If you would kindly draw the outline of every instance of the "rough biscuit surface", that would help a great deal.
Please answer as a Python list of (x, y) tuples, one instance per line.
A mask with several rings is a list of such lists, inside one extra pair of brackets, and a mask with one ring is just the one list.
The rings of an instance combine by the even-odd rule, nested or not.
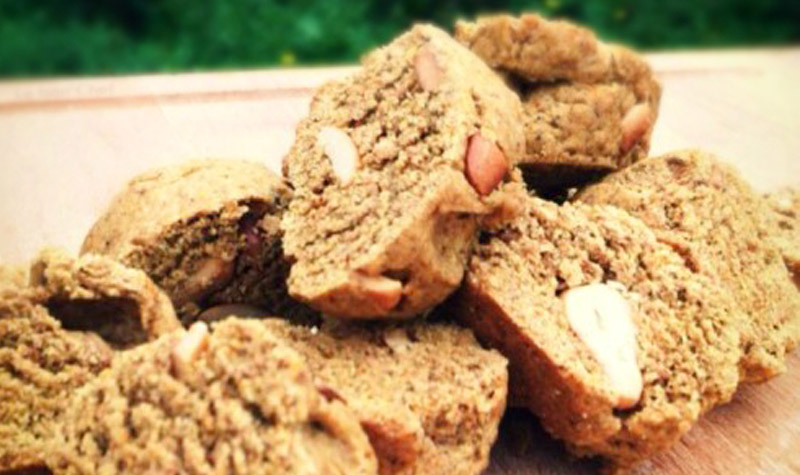
[(44, 249), (31, 264), (29, 289), (32, 300), (45, 307), (66, 329), (96, 333), (114, 348), (122, 349), (140, 344), (181, 327), (169, 298), (140, 270), (127, 267), (105, 256), (90, 254), (75, 258), (60, 249)]
[(381, 474), (478, 474), (487, 467), (491, 446), (496, 438), (499, 421), (505, 408), (507, 387), (506, 360), (496, 352), (482, 349), (469, 331), (451, 324), (437, 323), (424, 324), (418, 323), (393, 326), (375, 324), (368, 326), (342, 325), (324, 327), (320, 330), (290, 325), (280, 320), (266, 320), (264, 325), (307, 359), (317, 385), (344, 401), (352, 408), (369, 436), (378, 457)]
[[(500, 205), (511, 170), (524, 150), (520, 100), (483, 62), (443, 32), (431, 26), (419, 25), (366, 57), (361, 70), (349, 78), (322, 86), (313, 97), (308, 117), (297, 127), (297, 138), (284, 163), (284, 172), (296, 191), (281, 226), (285, 229), (285, 250), (294, 262), (288, 282), (290, 293), (326, 313), (346, 318), (407, 317), (423, 312), (445, 298), (460, 282), (479, 216), (491, 213)], [(355, 168), (343, 178), (336, 171), (344, 161)]]
[[(510, 359), (510, 395), (512, 403), (527, 407), (540, 418), (545, 428), (579, 455), (604, 455), (615, 468), (626, 468), (676, 442), (705, 411), (730, 399), (738, 384), (739, 334), (744, 318), (723, 288), (691, 268), (640, 221), (615, 208), (568, 203), (562, 206), (533, 197), (523, 197), (525, 213), (515, 220), (484, 231), (469, 265), (463, 288), (452, 298), (455, 313), (484, 341)], [(600, 283), (627, 301), (635, 329), (635, 351), (642, 387), (641, 398), (622, 402), (612, 390), (605, 360), (596, 358), (597, 346), (589, 346), (568, 317), (565, 298), (573, 289), (583, 289)]]
[(725, 286), (748, 317), (748, 325), (741, 336), (744, 354), (741, 362), (745, 380), (762, 381), (785, 371), (785, 356), (797, 343), (800, 333), (800, 296), (795, 290), (779, 249), (775, 244), (775, 228), (764, 224), (771, 211), (761, 197), (754, 192), (733, 168), (709, 154), (696, 150), (686, 150), (644, 160), (627, 169), (608, 176), (601, 182), (586, 188), (575, 197), (578, 201), (613, 205), (626, 210), (641, 219), (654, 230), (659, 239), (680, 253), (689, 265), (719, 281)]
[(115, 198), (105, 213), (88, 233), (81, 251), (109, 255), (131, 266), (143, 269), (172, 299), (183, 322), (188, 326), (205, 307), (227, 303), (246, 303), (263, 306), (267, 312), (300, 318), (312, 318), (312, 312), (288, 298), (285, 282), (289, 264), (284, 260), (279, 225), (280, 217), (291, 196), (289, 189), (280, 178), (258, 163), (235, 160), (194, 160), (153, 170), (133, 179)]
[(48, 463), (59, 473), (293, 473), (368, 474), (377, 471), (374, 453), (365, 434), (352, 414), (340, 401), (328, 399), (314, 387), (306, 365), (297, 353), (281, 344), (256, 321), (229, 320), (215, 325), (213, 333), (196, 342), (184, 365), (175, 367), (176, 351), (188, 349), (182, 339), (197, 333), (202, 338), (203, 332), (181, 330), (118, 356), (109, 370), (77, 393), (58, 430)]
[(526, 153), (520, 164), (525, 172), (526, 181), (538, 190), (548, 191), (587, 182), (612, 170), (622, 168), (646, 156), (649, 149), (650, 135), (657, 116), (661, 91), (660, 86), (646, 62), (632, 51), (621, 46), (603, 43), (589, 30), (565, 21), (548, 20), (538, 15), (526, 14), (519, 17), (500, 15), (483, 17), (474, 22), (459, 21), (456, 25), (456, 37), (495, 69), (508, 75), (522, 98), (525, 116)]
[(782, 253), (787, 268), (792, 275), (796, 286), (800, 289), (800, 187), (789, 187), (766, 195), (767, 202), (773, 212), (768, 219), (773, 220), (772, 225), (777, 243)]
[(4, 280), (0, 281), (0, 472), (19, 470), (43, 466), (44, 446), (52, 436), (54, 422), (64, 412), (69, 395), (89, 381), (111, 363), (112, 351), (98, 336), (91, 333), (64, 330), (59, 322), (50, 315), (45, 307), (34, 303), (29, 289), (20, 279)]

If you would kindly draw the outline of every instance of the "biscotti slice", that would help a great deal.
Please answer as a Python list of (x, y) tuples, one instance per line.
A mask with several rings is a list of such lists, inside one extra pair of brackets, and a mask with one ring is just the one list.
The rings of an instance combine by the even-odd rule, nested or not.
[(181, 327), (169, 299), (142, 270), (127, 267), (108, 257), (88, 253), (76, 259), (61, 249), (44, 249), (32, 262), (29, 274), (29, 292), (32, 302), (43, 306), (58, 320), (65, 329), (95, 333), (115, 349), (123, 349), (140, 344)]
[(622, 168), (646, 156), (649, 149), (650, 136), (657, 116), (661, 92), (660, 86), (646, 62), (632, 51), (621, 46), (603, 43), (589, 30), (565, 21), (552, 21), (535, 14), (525, 14), (519, 17), (501, 15), (482, 17), (473, 22), (458, 21), (456, 25), (456, 38), (497, 70), (508, 75), (522, 98), (525, 115), (526, 153), (520, 164), (525, 174), (526, 181), (534, 188), (545, 193), (590, 181), (612, 170)]
[(41, 306), (32, 301), (29, 288), (18, 279), (0, 281), (0, 472), (23, 473), (36, 473), (44, 467), (44, 445), (52, 438), (54, 421), (64, 412), (69, 395), (89, 381), (110, 364), (113, 351), (97, 335), (87, 332), (68, 331)]
[(800, 187), (788, 187), (776, 192), (766, 195), (767, 202), (773, 212), (769, 219), (773, 220), (773, 232), (787, 268), (792, 275), (795, 284), (800, 290)]
[(568, 203), (562, 206), (533, 197), (524, 197), (525, 213), (514, 221), (485, 230), (470, 262), (463, 287), (452, 299), (456, 315), (475, 331), (479, 339), (500, 350), (510, 361), (510, 397), (513, 404), (525, 406), (540, 418), (543, 426), (577, 455), (601, 455), (616, 468), (626, 468), (676, 442), (705, 411), (730, 399), (738, 384), (739, 332), (744, 318), (723, 288), (691, 268), (640, 221), (615, 208)]
[(374, 446), (382, 474), (478, 474), (487, 467), (491, 445), (496, 439), (499, 422), (505, 408), (507, 388), (507, 362), (498, 352), (482, 349), (469, 330), (445, 323), (418, 323), (395, 326), (380, 325), (360, 326), (351, 325), (323, 326), (321, 330), (291, 325), (279, 319), (263, 320), (266, 328), (306, 358), (318, 387), (344, 401), (356, 414)]
[(267, 312), (292, 317), (313, 319), (312, 312), (287, 297), (285, 282), (288, 272), (288, 264), (283, 257), (279, 224), (280, 217), (290, 198), (290, 191), (280, 178), (263, 165), (247, 161), (212, 159), (192, 161), (147, 172), (133, 179), (115, 198), (105, 213), (90, 230), (83, 244), (82, 251), (108, 255), (130, 266), (142, 269), (170, 296), (184, 324), (190, 324), (203, 308), (221, 303), (248, 303), (264, 307)]
[(742, 336), (742, 344), (745, 351), (742, 362), (745, 380), (762, 381), (785, 371), (785, 354), (795, 346), (800, 335), (800, 297), (794, 288), (780, 251), (774, 241), (775, 229), (762, 223), (771, 212), (767, 205), (738, 174), (733, 168), (709, 154), (695, 150), (686, 150), (644, 160), (627, 169), (608, 176), (601, 182), (582, 190), (575, 199), (583, 202), (608, 204), (622, 208), (641, 219), (654, 230), (659, 240), (668, 244), (684, 257), (688, 264), (712, 277), (726, 287), (749, 318), (749, 323)]
[(328, 398), (313, 385), (311, 375), (301, 357), (271, 335), (256, 321), (228, 320), (217, 325), (210, 335), (204, 322), (195, 323), (188, 331), (180, 330), (117, 356), (110, 369), (75, 394), (68, 411), (58, 426), (57, 436), (50, 448), (48, 463), (56, 473), (203, 473), (370, 474), (378, 470), (374, 453), (356, 418), (340, 401)]
[(524, 149), (520, 100), (482, 61), (442, 31), (432, 26), (420, 25), (365, 57), (362, 69), (349, 78), (324, 85), (315, 93), (308, 116), (298, 125), (296, 141), (284, 161), (284, 172), (295, 189), (294, 198), (283, 220), (285, 252), (293, 261), (289, 282), (289, 293), (328, 314), (346, 318), (409, 317), (427, 310), (451, 294), (461, 280), (479, 216), (491, 213), (502, 204), (510, 171)]

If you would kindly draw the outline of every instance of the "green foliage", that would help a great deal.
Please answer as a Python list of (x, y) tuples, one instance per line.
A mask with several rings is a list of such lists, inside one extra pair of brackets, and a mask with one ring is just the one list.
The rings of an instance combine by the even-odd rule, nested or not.
[(455, 19), (495, 11), (538, 11), (548, 16), (571, 18), (595, 28), (601, 37), (649, 49), (688, 47), (781, 44), (800, 41), (800, 2), (772, 0), (682, 0), (666, 1), (644, 0), (560, 0), (440, 1), (406, 0), (401, 2), (329, 0), (316, 2), (308, 0), (212, 0), (192, 2), (181, 0), (0, 0), (0, 76), (99, 74), (300, 64), (325, 64), (355, 61), (367, 50), (385, 42), (417, 21), (433, 22), (449, 28)]

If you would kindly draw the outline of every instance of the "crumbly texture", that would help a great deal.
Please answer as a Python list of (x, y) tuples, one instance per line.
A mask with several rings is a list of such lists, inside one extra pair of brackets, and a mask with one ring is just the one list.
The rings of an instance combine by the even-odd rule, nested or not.
[(641, 219), (654, 230), (659, 240), (666, 243), (682, 255), (689, 265), (719, 281), (727, 288), (748, 317), (749, 324), (744, 330), (742, 338), (744, 353), (741, 364), (745, 379), (754, 382), (762, 381), (785, 371), (785, 355), (795, 346), (800, 335), (800, 297), (794, 288), (780, 252), (774, 241), (775, 229), (763, 223), (771, 211), (761, 197), (757, 195), (733, 168), (709, 154), (696, 150), (686, 150), (644, 160), (627, 169), (608, 176), (602, 182), (584, 189), (576, 197), (578, 201), (613, 205), (626, 210)]
[[(367, 55), (359, 72), (344, 80), (326, 84), (314, 95), (308, 117), (299, 124), (295, 143), (284, 161), (284, 172), (295, 189), (294, 198), (281, 224), (285, 231), (285, 250), (294, 262), (289, 279), (289, 292), (327, 314), (348, 318), (407, 317), (421, 313), (443, 300), (460, 283), (479, 216), (493, 213), (503, 201), (507, 187), (502, 185), (485, 197), (478, 194), (466, 177), (465, 156), (472, 138), (479, 136), (500, 149), (511, 168), (524, 149), (520, 100), (484, 63), (438, 28), (419, 24), (390, 44)], [(354, 147), (358, 164), (350, 180), (339, 179), (319, 138), (324, 126), (337, 128)], [(401, 298), (389, 308), (364, 289), (364, 277), (403, 287)], [(419, 75), (419, 62), (432, 71), (433, 79)]]
[(115, 349), (123, 349), (140, 344), (181, 327), (169, 298), (140, 270), (127, 267), (105, 256), (87, 254), (76, 259), (60, 249), (44, 249), (33, 262), (30, 271), (29, 291), (33, 301), (45, 307), (67, 330), (86, 331), (96, 333)]
[(795, 284), (800, 290), (800, 187), (788, 187), (765, 196), (768, 204), (773, 212), (768, 218), (772, 223), (774, 235), (778, 246), (782, 253), (785, 265), (792, 275)]
[(271, 335), (256, 321), (228, 320), (216, 325), (206, 348), (200, 351), (183, 371), (176, 371), (173, 361), (173, 350), (184, 335), (182, 330), (165, 336), (154, 342), (119, 355), (109, 370), (78, 392), (58, 429), (48, 461), (57, 473), (216, 473), (369, 474), (378, 470), (374, 453), (356, 418), (340, 401), (327, 399), (314, 386), (309, 372), (301, 357)]
[(12, 281), (2, 279), (0, 283), (0, 472), (38, 468), (43, 467), (44, 446), (53, 434), (53, 423), (65, 410), (68, 397), (111, 363), (112, 350), (95, 334), (64, 330), (59, 322), (50, 316), (44, 307), (33, 302), (29, 289), (16, 279)]
[[(602, 455), (616, 468), (627, 468), (676, 442), (705, 411), (730, 399), (738, 384), (739, 334), (744, 317), (731, 302), (730, 295), (712, 280), (690, 268), (679, 255), (660, 242), (644, 224), (618, 208), (568, 203), (562, 206), (533, 197), (522, 197), (526, 211), (520, 218), (484, 231), (469, 265), (463, 288), (453, 297), (454, 313), (475, 331), (478, 337), (510, 358), (510, 395), (512, 403), (527, 407), (541, 419), (543, 426), (578, 455)], [(615, 409), (603, 368), (570, 325), (562, 296), (567, 290), (594, 283), (614, 285), (629, 303), (636, 332), (636, 358), (644, 384), (640, 400), (630, 409)]]
[(202, 309), (221, 303), (248, 303), (264, 307), (267, 312), (303, 319), (315, 319), (313, 312), (288, 297), (285, 281), (290, 267), (283, 257), (279, 220), (291, 196), (289, 188), (263, 165), (252, 162), (233, 160), (197, 160), (153, 170), (135, 178), (117, 195), (108, 209), (89, 232), (83, 244), (82, 251), (108, 255), (134, 267), (142, 269), (171, 297), (183, 322), (188, 326)]
[[(545, 192), (585, 183), (613, 170), (622, 168), (646, 156), (649, 149), (650, 137), (658, 111), (661, 89), (647, 63), (634, 52), (621, 46), (602, 43), (590, 30), (565, 21), (548, 20), (538, 15), (525, 14), (519, 17), (500, 15), (479, 18), (474, 23), (458, 21), (455, 28), (456, 37), (492, 67), (508, 75), (522, 98), (525, 113), (526, 153), (520, 164), (525, 172), (526, 181), (534, 188)], [(639, 119), (625, 117), (637, 106), (648, 108)], [(633, 138), (632, 127), (641, 127)]]
[(356, 414), (375, 448), (382, 474), (478, 474), (488, 466), (490, 448), (497, 436), (498, 424), (505, 408), (507, 388), (507, 362), (498, 352), (482, 349), (469, 331), (451, 324), (428, 324), (418, 323), (395, 326), (375, 324), (369, 326), (331, 325), (318, 331), (291, 325), (279, 320), (266, 320), (265, 325), (307, 360), (317, 385), (346, 402)]

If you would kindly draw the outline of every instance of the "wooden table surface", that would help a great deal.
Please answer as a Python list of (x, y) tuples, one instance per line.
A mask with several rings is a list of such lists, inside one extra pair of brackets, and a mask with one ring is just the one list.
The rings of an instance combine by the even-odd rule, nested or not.
[[(44, 245), (60, 245), (76, 251), (89, 227), (115, 191), (130, 177), (150, 167), (197, 157), (240, 158), (264, 162), (276, 169), (291, 143), (296, 122), (304, 115), (313, 89), (326, 80), (350, 73), (351, 67), (284, 70), (268, 70), (127, 77), (0, 82), (0, 263), (24, 262)], [(664, 85), (661, 112), (653, 139), (652, 154), (688, 147), (702, 147), (735, 164), (757, 189), (765, 191), (789, 184), (800, 184), (800, 47), (777, 50), (725, 51), (656, 54), (648, 56)], [(763, 386), (742, 388), (732, 403), (712, 412), (673, 450), (643, 465), (640, 473), (760, 473), (767, 474), (800, 473), (800, 357), (791, 358), (789, 373)], [(493, 453), (492, 473), (593, 473), (592, 463), (570, 461), (559, 445), (545, 436), (530, 415), (513, 410), (504, 422), (501, 438)]]

